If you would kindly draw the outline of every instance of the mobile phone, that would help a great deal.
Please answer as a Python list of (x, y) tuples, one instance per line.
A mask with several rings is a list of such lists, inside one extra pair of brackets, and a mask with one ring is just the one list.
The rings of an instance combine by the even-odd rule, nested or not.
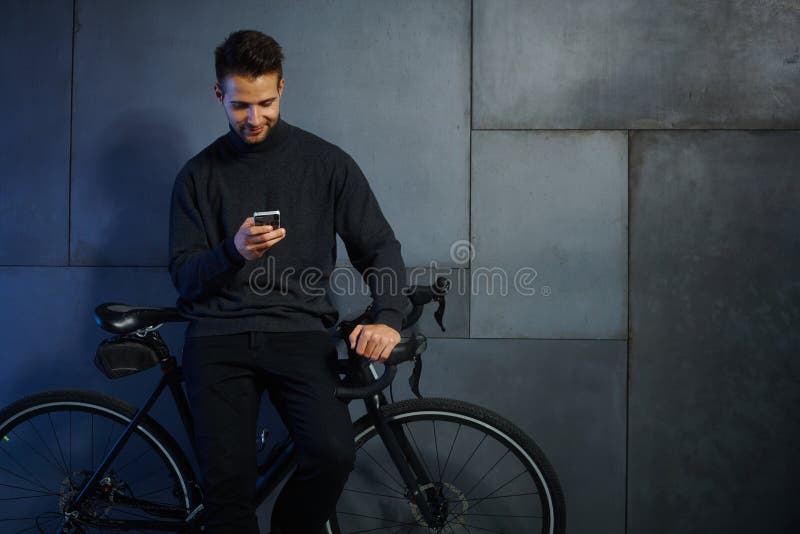
[(253, 216), (255, 225), (267, 225), (272, 226), (273, 230), (280, 228), (280, 213), (279, 209), (274, 211), (270, 211), (254, 212)]

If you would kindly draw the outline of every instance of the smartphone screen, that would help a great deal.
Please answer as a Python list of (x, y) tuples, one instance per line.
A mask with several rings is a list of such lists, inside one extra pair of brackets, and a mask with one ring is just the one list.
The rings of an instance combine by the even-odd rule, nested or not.
[(278, 210), (274, 211), (256, 212), (253, 214), (255, 225), (267, 225), (272, 226), (273, 230), (280, 228), (280, 212)]

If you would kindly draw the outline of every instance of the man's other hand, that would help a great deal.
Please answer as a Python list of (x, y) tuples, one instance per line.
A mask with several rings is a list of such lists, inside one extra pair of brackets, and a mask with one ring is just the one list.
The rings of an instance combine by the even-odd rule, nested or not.
[(273, 230), (272, 226), (266, 225), (255, 225), (254, 217), (248, 217), (239, 228), (234, 238), (234, 243), (239, 253), (247, 260), (253, 260), (261, 257), (266, 251), (284, 238), (286, 234), (285, 228), (280, 228)]
[(356, 348), (356, 353), (372, 361), (383, 361), (387, 359), (396, 345), (400, 342), (401, 336), (395, 329), (383, 324), (377, 324), (365, 325), (361, 324), (356, 326), (349, 337), (350, 349)]

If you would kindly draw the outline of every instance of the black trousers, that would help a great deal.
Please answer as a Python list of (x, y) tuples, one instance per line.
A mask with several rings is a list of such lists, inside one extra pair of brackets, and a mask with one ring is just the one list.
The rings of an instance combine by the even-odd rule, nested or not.
[(261, 395), (265, 389), (293, 438), (298, 456), (298, 467), (284, 486), (274, 506), (271, 526), (273, 531), (288, 534), (316, 534), (323, 531), (354, 463), (354, 435), (346, 403), (335, 398), (333, 393), (337, 378), (335, 345), (326, 331), (281, 333), (259, 332), (188, 338), (184, 348), (183, 365), (191, 410), (195, 421), (195, 434), (205, 505), (204, 534), (259, 534), (253, 499), (256, 480), (256, 424)]

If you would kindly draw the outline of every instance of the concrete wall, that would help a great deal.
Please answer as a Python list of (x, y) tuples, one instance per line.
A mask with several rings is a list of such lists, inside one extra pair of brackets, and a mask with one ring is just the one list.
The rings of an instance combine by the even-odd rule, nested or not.
[[(287, 121), (323, 136), (351, 153), (365, 172), (401, 242), (408, 268), (446, 274), (455, 282), (443, 333), (435, 331), (429, 311), (423, 322), (431, 340), (422, 393), (468, 399), (503, 413), (533, 436), (552, 460), (566, 492), (570, 533), (785, 532), (800, 519), (791, 497), (799, 469), (791, 454), (798, 448), (798, 277), (798, 135), (800, 120), (800, 8), (796, 1), (491, 1), (487, 0), (353, 1), (241, 1), (223, 9), (217, 2), (42, 0), (4, 3), (0, 20), (0, 58), (4, 124), (0, 153), (0, 296), (6, 343), (0, 404), (42, 388), (77, 387), (107, 391), (138, 404), (155, 377), (148, 373), (111, 384), (95, 372), (90, 359), (103, 334), (92, 322), (92, 307), (104, 301), (171, 306), (177, 298), (166, 271), (169, 194), (175, 174), (185, 160), (228, 127), (213, 97), (213, 48), (233, 29), (256, 28), (272, 35), (284, 46), (286, 85), (282, 113)], [(367, 297), (336, 298), (344, 313), (357, 310)], [(163, 328), (175, 353), (181, 352), (181, 327)], [(175, 415), (166, 403), (156, 410), (175, 429)]]

